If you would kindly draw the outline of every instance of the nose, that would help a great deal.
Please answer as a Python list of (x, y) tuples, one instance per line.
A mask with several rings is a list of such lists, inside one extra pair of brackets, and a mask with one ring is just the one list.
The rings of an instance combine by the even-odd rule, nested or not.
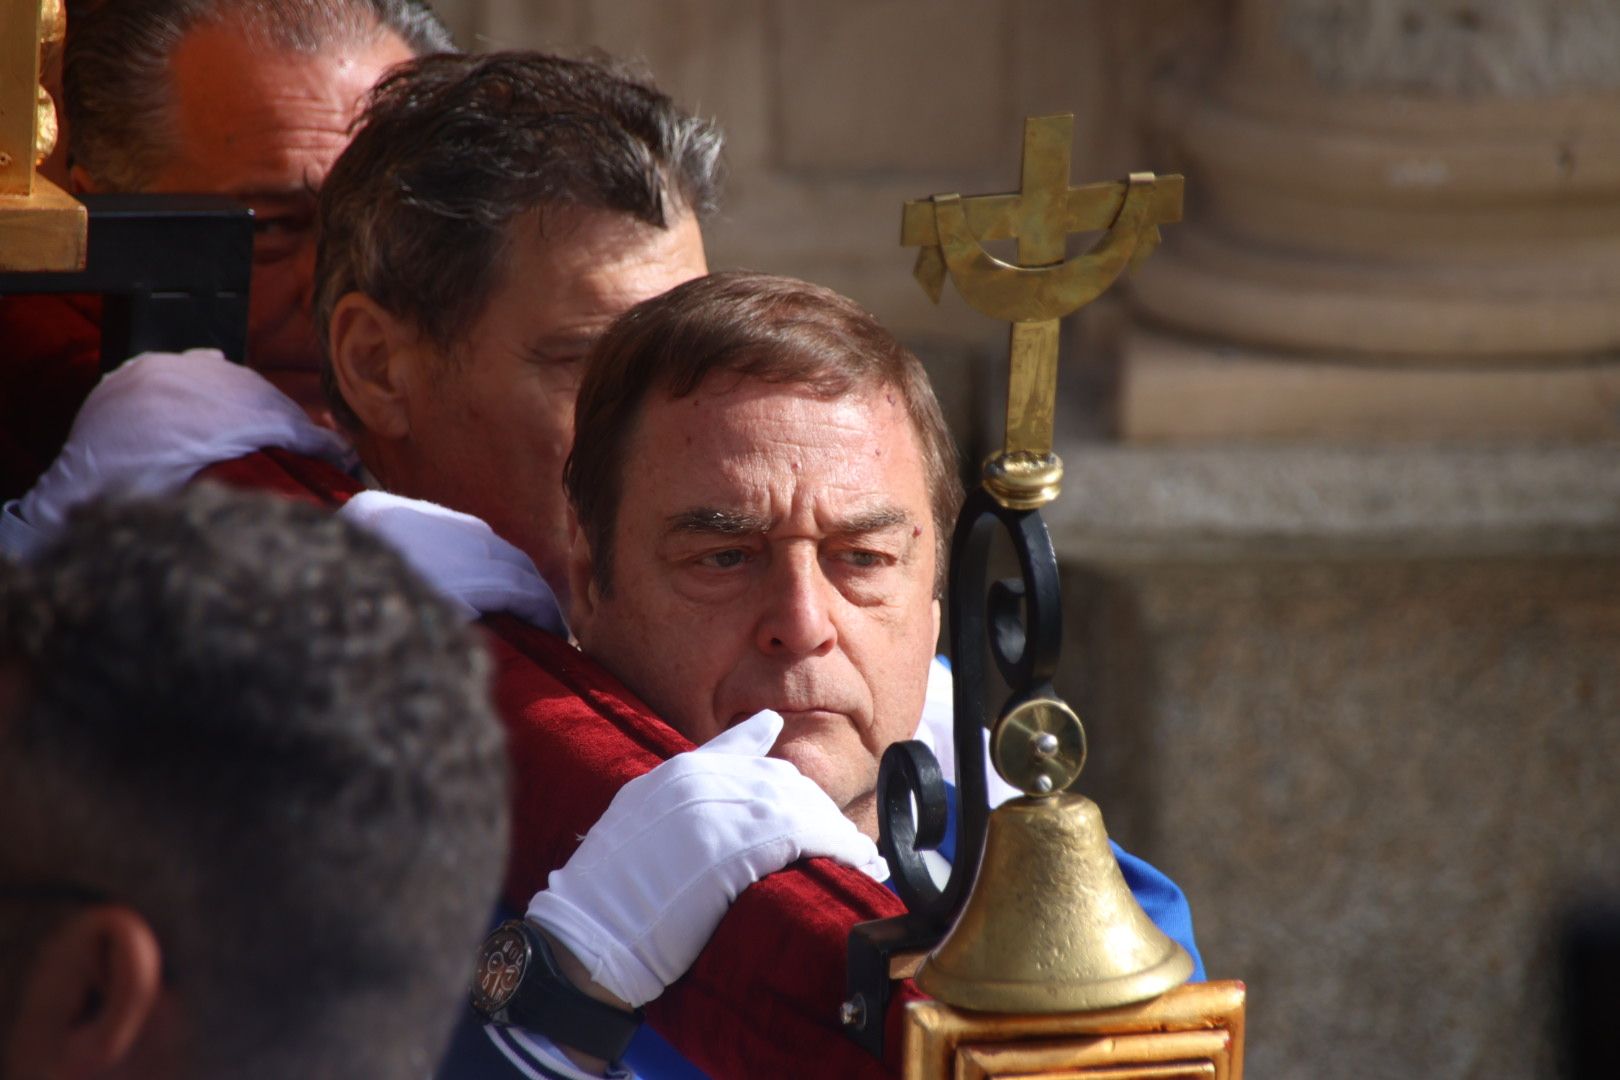
[(773, 560), (764, 582), (765, 598), (756, 633), (757, 646), (765, 655), (786, 658), (826, 655), (837, 644), (837, 632), (833, 617), (835, 590), (824, 574), (814, 545), (806, 545), (804, 549), (790, 551)]

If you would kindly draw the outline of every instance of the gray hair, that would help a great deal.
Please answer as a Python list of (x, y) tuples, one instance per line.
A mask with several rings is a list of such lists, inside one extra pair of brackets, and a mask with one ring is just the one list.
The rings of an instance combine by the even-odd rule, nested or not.
[[(489, 660), (459, 616), (378, 540), (331, 514), (294, 502), (205, 489), (181, 497), (87, 508), (76, 516), (59, 542), (23, 568), (0, 567), (0, 874), (0, 884), (68, 887), (130, 907), (146, 919), (162, 945), (166, 983), (186, 1010), (196, 1074), (210, 1077), (427, 1076), (442, 1055), (503, 870), (509, 815), (503, 735), (489, 700)], [(16, 969), (27, 952), (9, 940), (0, 965)]]
[(173, 50), (193, 28), (230, 21), (263, 48), (314, 55), (335, 47), (370, 43), (385, 31), (397, 34), (416, 55), (453, 49), (448, 31), (422, 0), (104, 0), (73, 11), (64, 55), (63, 100), (70, 160), (111, 190), (142, 191), (172, 152), (173, 131), (169, 73)]
[(323, 350), (323, 383), (335, 416), (354, 429), (361, 425), (337, 388), (328, 352), (331, 313), (339, 297), (361, 292), (447, 349), (480, 316), (492, 293), (501, 285), (509, 222), (535, 208), (581, 206), (623, 213), (649, 225), (668, 228), (672, 214), (709, 215), (717, 205), (722, 137), (714, 123), (687, 115), (651, 84), (608, 63), (524, 51), (473, 56), (433, 55), (399, 66), (378, 82), (351, 142), (330, 171), (320, 193), (314, 315)]

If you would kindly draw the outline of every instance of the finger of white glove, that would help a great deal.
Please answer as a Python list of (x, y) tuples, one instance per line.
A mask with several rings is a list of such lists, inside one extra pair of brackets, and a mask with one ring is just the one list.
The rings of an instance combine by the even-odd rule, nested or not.
[(456, 605), (469, 620), (494, 612), (509, 611), (539, 627), (563, 637), (567, 631), (554, 596), (528, 556), (497, 535), (482, 519), (435, 504), (381, 491), (365, 491), (351, 498), (338, 513), (383, 538), (437, 591)]
[[(785, 761), (709, 751), (682, 754), (626, 785), (567, 865), (551, 875), (549, 889), (535, 897), (529, 914), (561, 940), (585, 966), (594, 980), (624, 1000), (639, 1003), (656, 996), (689, 967), (737, 895), (751, 883), (805, 856), (828, 856), (875, 876), (887, 870), (875, 847), (818, 787)], [(775, 717), (759, 718), (755, 727), (769, 732), (781, 722)], [(764, 736), (753, 730), (736, 739), (759, 741)]]
[(774, 710), (763, 710), (711, 739), (697, 749), (701, 753), (763, 756), (771, 749), (784, 726), (783, 718)]

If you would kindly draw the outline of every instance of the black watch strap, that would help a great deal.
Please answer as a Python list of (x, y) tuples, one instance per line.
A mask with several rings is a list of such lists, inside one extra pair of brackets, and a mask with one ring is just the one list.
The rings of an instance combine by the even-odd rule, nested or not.
[(518, 1026), (545, 1036), (552, 1042), (612, 1063), (621, 1060), (643, 1019), (642, 1010), (625, 1011), (593, 998), (576, 987), (562, 971), (543, 933), (527, 920), (513, 920), (502, 925), (495, 933), (512, 930), (522, 935), (529, 945), (529, 959), (519, 985), (506, 1007), (495, 1014), (484, 1014), (493, 1022)]

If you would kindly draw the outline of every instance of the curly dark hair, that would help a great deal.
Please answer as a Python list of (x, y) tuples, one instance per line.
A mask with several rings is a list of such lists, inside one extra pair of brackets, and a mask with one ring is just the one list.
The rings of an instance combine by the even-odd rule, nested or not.
[(332, 311), (339, 298), (357, 290), (413, 325), (446, 350), (474, 323), (501, 283), (510, 222), (530, 210), (574, 206), (619, 212), (661, 229), (682, 212), (706, 217), (717, 205), (722, 137), (715, 124), (685, 114), (652, 85), (603, 60), (571, 59), (534, 52), (505, 52), (474, 56), (434, 55), (399, 66), (375, 86), (351, 142), (321, 185), (314, 315), (323, 350), (323, 385), (336, 417), (354, 429), (360, 424), (338, 390), (327, 350)]
[(444, 1048), (475, 945), (498, 893), (509, 828), (504, 741), (489, 701), (489, 661), (460, 618), (377, 539), (314, 507), (206, 488), (177, 497), (89, 507), (33, 562), (0, 575), (0, 688), (10, 690), (0, 741), (0, 880), (72, 883), (140, 911), (162, 944), (167, 982), (184, 1004), (199, 1076), (429, 1076)]

